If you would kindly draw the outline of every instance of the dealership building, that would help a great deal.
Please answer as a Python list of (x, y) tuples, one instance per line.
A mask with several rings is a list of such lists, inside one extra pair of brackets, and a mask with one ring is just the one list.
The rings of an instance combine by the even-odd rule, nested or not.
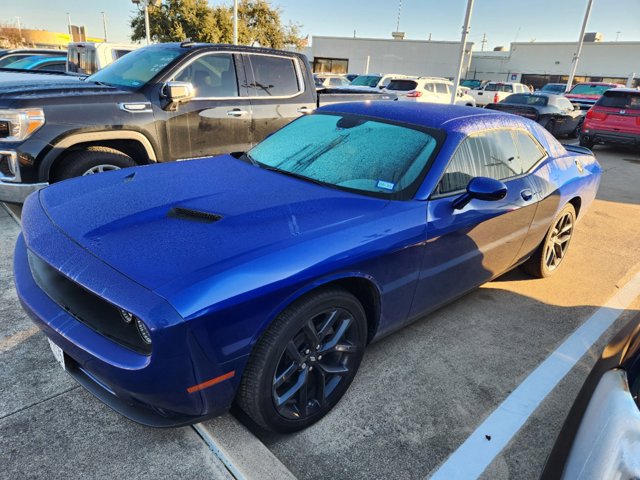
[[(460, 42), (440, 41), (396, 39), (378, 39), (314, 36), (307, 53), (313, 63), (314, 72), (353, 73), (393, 73), (454, 78), (459, 56)], [(463, 66), (463, 77), (487, 80), (522, 82), (537, 88), (548, 82), (559, 83), (566, 82), (570, 71), (577, 46), (576, 42), (513, 42), (508, 50), (487, 52), (471, 51), (473, 44), (468, 44)], [(585, 41), (578, 64), (575, 81), (610, 81), (640, 87), (640, 42), (617, 42)], [(592, 38), (599, 39), (600, 35), (592, 34)]]

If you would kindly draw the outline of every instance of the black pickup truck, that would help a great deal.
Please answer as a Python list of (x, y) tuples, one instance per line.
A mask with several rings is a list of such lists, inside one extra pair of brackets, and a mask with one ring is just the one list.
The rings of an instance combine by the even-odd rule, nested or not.
[(184, 42), (153, 45), (134, 51), (82, 81), (73, 78), (67, 82), (38, 81), (0, 84), (0, 201), (22, 203), (27, 195), (53, 182), (73, 177), (142, 164), (188, 159), (246, 150), (285, 124), (323, 104), (359, 100), (392, 100), (396, 97), (388, 94), (340, 93), (317, 93), (306, 56), (291, 52), (249, 47)]

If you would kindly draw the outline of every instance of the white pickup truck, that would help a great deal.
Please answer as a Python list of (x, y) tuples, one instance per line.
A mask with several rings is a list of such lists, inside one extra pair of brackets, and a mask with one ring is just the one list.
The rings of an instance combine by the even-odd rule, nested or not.
[(489, 82), (481, 88), (476, 90), (469, 90), (468, 92), (475, 100), (477, 106), (484, 106), (491, 103), (497, 103), (513, 93), (530, 93), (531, 91), (528, 86), (520, 83), (510, 82)]

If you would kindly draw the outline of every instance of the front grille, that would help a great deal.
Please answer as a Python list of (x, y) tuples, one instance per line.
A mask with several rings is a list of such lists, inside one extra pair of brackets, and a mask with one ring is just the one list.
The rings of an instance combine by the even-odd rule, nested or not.
[(119, 309), (63, 275), (30, 251), (27, 256), (32, 274), (38, 286), (56, 303), (71, 315), (91, 329), (121, 345), (142, 354), (147, 355), (151, 354), (151, 346), (143, 342), (136, 329), (134, 322), (127, 324), (122, 320)]

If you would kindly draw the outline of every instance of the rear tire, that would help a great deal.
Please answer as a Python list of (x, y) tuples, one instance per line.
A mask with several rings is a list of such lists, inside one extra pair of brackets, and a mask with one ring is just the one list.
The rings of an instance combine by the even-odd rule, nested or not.
[(136, 166), (136, 162), (129, 156), (122, 152), (112, 148), (97, 146), (93, 146), (80, 150), (71, 152), (65, 156), (55, 171), (53, 181), (59, 181), (71, 178), (103, 172)]
[(255, 347), (245, 368), (236, 399), (237, 404), (261, 427), (275, 432), (292, 432), (305, 428), (319, 420), (335, 406), (348, 388), (355, 376), (363, 356), (367, 335), (366, 316), (361, 304), (353, 295), (339, 288), (332, 288), (312, 293), (295, 302), (280, 314), (267, 329)]
[(560, 266), (566, 255), (572, 238), (575, 225), (576, 216), (575, 209), (572, 204), (567, 204), (555, 217), (544, 239), (534, 253), (525, 263), (521, 265), (521, 269), (532, 276), (539, 278), (547, 278), (554, 274)]

